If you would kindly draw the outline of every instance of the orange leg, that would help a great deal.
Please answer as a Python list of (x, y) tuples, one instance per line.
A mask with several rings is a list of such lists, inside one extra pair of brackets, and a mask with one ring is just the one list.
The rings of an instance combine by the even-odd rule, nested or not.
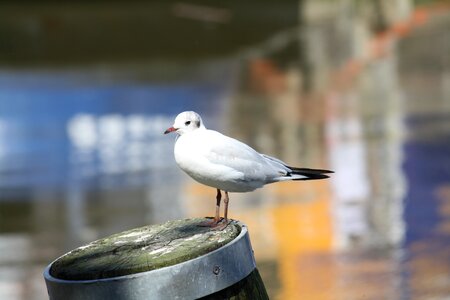
[(210, 227), (214, 228), (215, 227), (219, 224), (221, 220), (220, 215), (220, 210), (221, 196), (222, 198), (221, 192), (218, 188), (217, 190), (216, 201), (216, 206), (215, 215), (213, 219), (213, 220), (200, 223), (198, 226), (206, 227)]
[(225, 224), (228, 224), (228, 208), (229, 198), (228, 193), (229, 192), (225, 191), (224, 204), (225, 204), (224, 209), (224, 218)]
[(215, 222), (216, 224), (220, 222), (220, 208), (221, 196), (221, 192), (218, 188), (217, 190), (216, 201), (216, 208), (214, 220), (214, 224)]

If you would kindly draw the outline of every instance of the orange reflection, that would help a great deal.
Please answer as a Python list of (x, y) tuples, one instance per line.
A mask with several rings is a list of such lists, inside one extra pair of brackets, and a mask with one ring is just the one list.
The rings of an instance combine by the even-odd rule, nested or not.
[(279, 251), (278, 262), (280, 267), (279, 274), (281, 280), (282, 290), (279, 299), (315, 299), (328, 299), (329, 293), (318, 293), (318, 291), (324, 291), (323, 287), (332, 284), (333, 276), (330, 268), (317, 267), (317, 261), (310, 259), (310, 255), (320, 256), (320, 254), (329, 252), (332, 246), (333, 238), (332, 227), (330, 215), (330, 198), (328, 184), (324, 182), (311, 182), (306, 185), (297, 184), (295, 193), (292, 193), (293, 186), (277, 187), (279, 197), (283, 199), (291, 191), (290, 196), (299, 195), (310, 199), (302, 202), (281, 204), (272, 210)]

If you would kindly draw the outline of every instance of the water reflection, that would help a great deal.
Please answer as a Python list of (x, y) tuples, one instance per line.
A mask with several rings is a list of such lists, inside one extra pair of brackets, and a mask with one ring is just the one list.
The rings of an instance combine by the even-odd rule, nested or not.
[[(367, 51), (374, 42), (371, 26), (344, 3), (336, 17), (313, 17), (319, 10), (312, 1), (305, 4), (306, 15), (301, 28), (284, 30), (268, 38), (266, 42), (224, 59), (212, 59), (196, 63), (160, 63), (126, 64), (35, 70), (9, 68), (0, 70), (0, 299), (46, 299), (42, 270), (51, 259), (85, 242), (129, 228), (176, 218), (210, 215), (214, 206), (214, 189), (196, 184), (176, 167), (172, 155), (173, 139), (162, 134), (178, 112), (189, 108), (201, 112), (208, 127), (217, 129), (247, 142), (262, 152), (279, 157), (293, 165), (335, 169), (332, 180), (303, 183), (281, 183), (247, 194), (233, 194), (230, 203), (230, 215), (248, 224), (259, 268), (272, 299), (444, 299), (450, 292), (449, 170), (449, 143), (448, 46), (416, 51), (417, 45), (436, 44), (446, 35), (447, 14), (402, 40), (391, 39), (397, 47), (374, 48), (375, 52)], [(202, 7), (179, 4), (175, 13), (191, 18)], [(420, 63), (439, 56), (444, 65), (424, 72)], [(211, 15), (227, 23), (234, 15), (220, 8)]]
[[(345, 248), (352, 248), (355, 243), (380, 246), (399, 245), (404, 235), (404, 226), (402, 218), (405, 189), (401, 166), (403, 159), (402, 149), (403, 139), (403, 132), (402, 121), (404, 117), (403, 100), (400, 93), (394, 56), (377, 60), (377, 65), (369, 68), (361, 74), (359, 83), (351, 90), (339, 95), (334, 95), (329, 98), (331, 120), (328, 124), (328, 136), (332, 148), (331, 155), (331, 163), (336, 168), (343, 171), (335, 176), (334, 184), (335, 194), (335, 211), (339, 238), (338, 243)], [(352, 182), (352, 188), (348, 189), (348, 182)], [(379, 105), (382, 98), (383, 104)]]

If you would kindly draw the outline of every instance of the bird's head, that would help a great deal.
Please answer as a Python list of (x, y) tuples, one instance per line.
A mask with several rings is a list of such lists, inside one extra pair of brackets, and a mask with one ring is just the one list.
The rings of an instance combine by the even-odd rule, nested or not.
[(205, 128), (201, 119), (200, 115), (193, 111), (186, 111), (179, 114), (178, 115), (175, 119), (173, 126), (167, 129), (163, 134), (167, 134), (171, 132), (175, 132), (179, 134), (180, 135), (193, 131), (200, 128)]

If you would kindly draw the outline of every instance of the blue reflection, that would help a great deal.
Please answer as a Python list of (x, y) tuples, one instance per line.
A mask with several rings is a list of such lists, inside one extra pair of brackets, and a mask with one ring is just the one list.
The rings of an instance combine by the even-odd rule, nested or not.
[[(0, 75), (0, 189), (17, 189), (33, 187), (57, 187), (73, 181), (81, 181), (82, 185), (94, 183), (102, 176), (115, 176), (120, 183), (123, 176), (130, 173), (148, 172), (152, 162), (160, 162), (173, 139), (162, 139), (162, 132), (173, 122), (173, 117), (182, 110), (191, 109), (205, 113), (218, 111), (218, 99), (227, 89), (227, 80), (203, 80), (188, 82), (157, 83), (144, 81), (138, 82), (125, 79), (110, 79), (88, 72), (63, 72), (3, 71)], [(145, 176), (135, 176), (142, 179), (145, 184)]]
[[(413, 140), (405, 145), (406, 159), (404, 168), (409, 184), (408, 192), (406, 198), (405, 219), (408, 224), (413, 224), (413, 226), (409, 226), (406, 236), (406, 243), (409, 244), (419, 240), (427, 240), (441, 236), (438, 238), (450, 238), (444, 234), (440, 234), (436, 229), (442, 221), (442, 212), (439, 212), (437, 195), (439, 188), (450, 184), (450, 137), (447, 133), (446, 135), (435, 137), (431, 136), (425, 137), (425, 140)], [(416, 124), (413, 128), (418, 129)]]

